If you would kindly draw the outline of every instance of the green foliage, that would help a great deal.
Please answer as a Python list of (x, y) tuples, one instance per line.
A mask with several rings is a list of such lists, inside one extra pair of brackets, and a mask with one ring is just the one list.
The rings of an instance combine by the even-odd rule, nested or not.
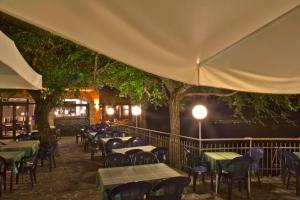
[(297, 112), (300, 108), (300, 100), (299, 95), (278, 95), (266, 94), (244, 93), (239, 93), (229, 97), (223, 97), (219, 99), (223, 101), (233, 110), (234, 117), (239, 118), (245, 121), (250, 122), (257, 122), (263, 124), (272, 120), (278, 123), (283, 121), (289, 123), (296, 125), (290, 118), (292, 113)]
[(98, 78), (98, 82), (100, 86), (107, 86), (118, 89), (120, 92), (120, 96), (129, 97), (133, 103), (149, 103), (158, 106), (163, 105), (167, 98), (162, 82), (159, 79), (152, 75), (141, 71), (124, 64), (120, 63), (116, 63), (106, 67), (102, 74)]

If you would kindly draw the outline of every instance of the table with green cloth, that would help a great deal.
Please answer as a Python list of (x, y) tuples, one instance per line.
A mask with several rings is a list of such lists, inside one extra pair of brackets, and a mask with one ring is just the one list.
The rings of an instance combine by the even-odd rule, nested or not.
[(95, 135), (99, 132), (89, 132), (88, 134), (93, 137), (95, 137)]
[(96, 180), (96, 186), (100, 189), (101, 193), (102, 199), (106, 199), (107, 198), (106, 194), (106, 190), (111, 189), (116, 186), (122, 184), (129, 182), (140, 181), (144, 181), (149, 182), (154, 184), (163, 179), (173, 177), (182, 176), (183, 175), (163, 163), (159, 163), (157, 164), (151, 164), (131, 166), (118, 167), (108, 168), (100, 168), (97, 173)]
[(144, 151), (149, 152), (156, 148), (156, 147), (151, 145), (147, 145), (145, 146), (141, 146), (131, 147), (125, 148), (113, 149), (112, 151), (113, 153), (117, 153), (126, 154), (124, 153), (130, 150), (136, 149), (140, 149)]
[(0, 151), (3, 152), (20, 151), (24, 151), (26, 157), (30, 156), (36, 152), (39, 148), (39, 146), (40, 142), (37, 140), (29, 140), (31, 141), (26, 141), (12, 142), (6, 145), (4, 145), (0, 146)]
[(293, 152), (296, 156), (300, 159), (300, 152)]
[(105, 144), (111, 139), (118, 138), (122, 140), (122, 141), (126, 141), (130, 139), (131, 138), (133, 137), (115, 137), (113, 138), (101, 138), (100, 141), (104, 144)]
[(13, 171), (15, 173), (19, 172), (18, 171), (18, 162), (20, 162), (22, 158), (25, 154), (25, 152), (23, 151), (11, 151), (7, 152), (0, 152), (0, 156), (4, 158), (8, 166), (8, 169)]
[(212, 173), (213, 171), (216, 175), (216, 194), (218, 190), (218, 182), (217, 184), (218, 178), (218, 172), (217, 174), (218, 167), (218, 163), (224, 166), (228, 163), (233, 159), (237, 157), (240, 157), (241, 155), (237, 153), (233, 152), (205, 152), (204, 154), (207, 160), (208, 161), (210, 162)]

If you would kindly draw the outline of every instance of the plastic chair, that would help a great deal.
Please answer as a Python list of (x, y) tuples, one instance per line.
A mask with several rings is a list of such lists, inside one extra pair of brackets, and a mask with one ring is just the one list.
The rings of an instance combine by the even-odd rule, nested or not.
[(251, 172), (256, 174), (256, 175), (258, 179), (259, 186), (261, 186), (261, 184), (259, 172), (260, 163), (263, 158), (264, 154), (264, 152), (263, 148), (259, 147), (253, 147), (255, 148), (251, 148), (245, 155), (249, 155), (253, 160), (252, 164), (251, 165)]
[(57, 146), (57, 141), (55, 140), (48, 142), (48, 145), (41, 146), (40, 151), (41, 166), (43, 166), (44, 159), (48, 159), (49, 166), (49, 170), (51, 173), (52, 169), (52, 164), (56, 169), (55, 153)]
[(131, 182), (127, 183), (117, 186), (111, 190), (108, 194), (108, 199), (111, 200), (143, 200), (148, 199), (150, 190), (151, 188), (151, 184), (146, 182), (141, 181), (139, 182)]
[(129, 147), (133, 147), (146, 145), (146, 142), (142, 139), (138, 137), (134, 137), (130, 138), (130, 139), (126, 141), (126, 146)]
[(205, 181), (205, 176), (206, 174), (210, 174), (211, 183), (211, 187), (212, 191), (214, 190), (213, 181), (213, 177), (211, 171), (210, 162), (204, 160), (203, 156), (201, 155), (197, 157), (192, 155), (192, 154), (189, 149), (184, 148), (185, 156), (185, 163), (184, 167), (186, 171), (187, 169), (189, 179), (192, 174), (193, 178), (193, 190), (195, 193), (196, 187), (196, 183), (198, 175), (201, 175), (202, 177), (202, 182), (204, 185)]
[(21, 159), (20, 165), (16, 179), (18, 184), (19, 180), (19, 174), (21, 173), (23, 174), (27, 172), (29, 176), (31, 184), (32, 189), (37, 182), (36, 174), (36, 170), (40, 153), (40, 151), (38, 151), (30, 157), (28, 158), (25, 157)]
[(165, 147), (157, 147), (151, 151), (154, 155), (155, 154), (160, 163), (168, 163), (168, 149)]
[(30, 136), (30, 139), (33, 140), (40, 140), (41, 137), (40, 136), (39, 132), (32, 132)]
[(286, 165), (287, 173), (286, 188), (288, 189), (290, 182), (290, 178), (291, 176), (295, 176), (296, 178), (296, 195), (299, 196), (300, 194), (300, 162), (297, 156), (294, 154), (290, 152), (286, 151), (285, 153)]
[(109, 154), (105, 159), (104, 166), (107, 168), (113, 167), (126, 166), (130, 165), (131, 161), (129, 156), (119, 153), (112, 153), (114, 154)]
[(144, 150), (138, 149), (132, 149), (127, 151), (126, 150), (125, 155), (127, 155), (130, 159), (132, 165), (134, 163), (133, 159), (136, 154), (143, 151)]
[(31, 136), (30, 135), (26, 133), (27, 134), (21, 134), (16, 137), (17, 140), (20, 141), (26, 141), (31, 140)]
[(123, 141), (121, 139), (117, 138), (113, 138), (109, 140), (108, 140), (106, 144), (105, 143), (105, 147), (106, 155), (107, 155), (112, 153), (112, 149), (121, 148), (123, 147)]
[(184, 188), (188, 186), (190, 182), (190, 178), (181, 176), (177, 177), (174, 177), (163, 180), (156, 184), (150, 192), (155, 194), (150, 196), (150, 200), (179, 200), (181, 199)]
[(125, 131), (122, 131), (120, 132), (121, 136), (119, 137), (129, 137), (129, 133)]
[(248, 176), (248, 172), (250, 171), (253, 160), (249, 155), (244, 155), (246, 156), (237, 157), (231, 160), (225, 167), (225, 168), (219, 163), (218, 162), (219, 185), (221, 177), (225, 179), (227, 181), (228, 189), (228, 199), (230, 200), (231, 199), (232, 189), (232, 185), (234, 181), (238, 181), (239, 185), (239, 191), (241, 191), (241, 182), (243, 181), (245, 185), (248, 189), (247, 190), (247, 196), (249, 199), (249, 193)]
[(159, 163), (159, 161), (156, 156), (153, 153), (149, 152), (145, 152), (144, 151), (136, 153), (133, 157), (133, 164), (135, 165), (152, 164)]
[(7, 167), (6, 162), (4, 158), (0, 156), (0, 198), (2, 195), (2, 183), (4, 186), (4, 190), (6, 190), (6, 179)]

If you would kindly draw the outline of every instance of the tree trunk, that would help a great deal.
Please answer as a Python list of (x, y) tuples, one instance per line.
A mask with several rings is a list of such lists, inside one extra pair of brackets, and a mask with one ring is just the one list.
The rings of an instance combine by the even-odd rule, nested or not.
[(49, 141), (50, 133), (49, 129), (50, 129), (48, 118), (51, 108), (52, 107), (48, 106), (48, 103), (44, 101), (40, 102), (36, 102), (36, 106), (35, 111), (36, 121), (35, 121), (41, 137), (41, 143)]
[(169, 102), (169, 107), (170, 125), (170, 131), (171, 133), (176, 135), (180, 135), (180, 99), (175, 95), (174, 95), (170, 97)]

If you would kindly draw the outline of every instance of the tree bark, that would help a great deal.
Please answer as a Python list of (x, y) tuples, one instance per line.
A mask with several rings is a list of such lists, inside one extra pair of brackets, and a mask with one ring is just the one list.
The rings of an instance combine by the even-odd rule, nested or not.
[(50, 137), (50, 133), (49, 129), (50, 129), (48, 117), (49, 117), (49, 114), (52, 108), (53, 107), (48, 105), (50, 104), (45, 101), (39, 101), (41, 102), (36, 102), (36, 106), (35, 111), (36, 121), (35, 121), (41, 137), (41, 143), (43, 143), (49, 141)]

